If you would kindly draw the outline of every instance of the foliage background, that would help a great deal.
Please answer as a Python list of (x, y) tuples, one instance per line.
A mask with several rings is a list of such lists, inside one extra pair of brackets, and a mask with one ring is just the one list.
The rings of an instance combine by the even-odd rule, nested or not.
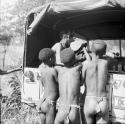
[[(0, 62), (0, 68), (3, 69), (8, 69), (8, 67), (9, 65), (14, 66), (19, 64), (21, 60), (19, 59), (22, 58), (23, 45), (24, 41), (24, 31), (26, 16), (29, 11), (35, 7), (37, 7), (45, 3), (47, 1), (45, 0), (0, 0), (0, 49), (0, 60), (3, 60), (1, 61)], [(6, 66), (6, 67), (3, 66), (7, 65)], [(14, 60), (14, 64), (13, 62)]]
[[(23, 60), (24, 44), (24, 30), (26, 17), (28, 12), (35, 7), (42, 6), (45, 2), (49, 2), (46, 0), (0, 0), (0, 69), (5, 70), (7, 70), (12, 69), (21, 65)], [(21, 86), (21, 82), (22, 72), (20, 71), (21, 72), (17, 72), (10, 74), (4, 75), (0, 75), (0, 101), (1, 109), (0, 113), (1, 117), (1, 124), (39, 124), (39, 118), (38, 114), (35, 109), (28, 106), (22, 103), (21, 102), (21, 89), (20, 91)]]

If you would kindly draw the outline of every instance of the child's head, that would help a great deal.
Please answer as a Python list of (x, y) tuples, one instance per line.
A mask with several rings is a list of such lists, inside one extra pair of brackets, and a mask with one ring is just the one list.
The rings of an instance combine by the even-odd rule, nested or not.
[(54, 66), (55, 64), (55, 54), (53, 50), (49, 48), (44, 48), (40, 50), (39, 55), (39, 60), (43, 62), (45, 64), (50, 66)]
[(67, 49), (62, 50), (60, 54), (61, 61), (65, 66), (69, 67), (74, 65), (75, 61), (75, 55), (74, 51), (70, 48), (65, 48)]
[(101, 56), (105, 54), (106, 52), (106, 48), (107, 46), (105, 42), (100, 40), (95, 40), (94, 42), (93, 40), (92, 47), (92, 53), (96, 53), (94, 54)]

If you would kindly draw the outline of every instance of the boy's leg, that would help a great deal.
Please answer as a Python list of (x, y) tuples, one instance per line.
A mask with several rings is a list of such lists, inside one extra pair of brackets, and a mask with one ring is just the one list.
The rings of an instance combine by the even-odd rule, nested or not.
[(56, 117), (54, 123), (55, 124), (64, 124), (64, 119), (61, 113), (62, 112), (57, 112)]
[(86, 124), (93, 124), (94, 116), (91, 115), (86, 113), (85, 116), (85, 120)]
[(94, 96), (88, 97), (90, 96), (86, 96), (85, 102), (84, 104), (83, 113), (84, 117), (83, 117), (84, 119), (84, 123), (87, 124), (93, 124), (94, 120), (94, 116), (96, 107), (96, 103), (95, 98)]
[(56, 115), (56, 111), (55, 106), (50, 106), (50, 108), (47, 113), (46, 116), (46, 124), (54, 124), (55, 117)]
[(68, 117), (70, 109), (70, 107), (64, 106), (60, 106), (56, 115), (55, 121), (54, 124), (64, 124), (64, 122), (68, 122)]
[(104, 124), (108, 124), (109, 120), (109, 107), (107, 98), (104, 98), (103, 96), (103, 101), (100, 102), (99, 105), (101, 112), (102, 113), (97, 114), (96, 121), (97, 124), (101, 124), (99, 123)]
[(80, 109), (79, 108), (71, 107), (71, 108), (70, 112), (68, 116), (69, 118), (69, 122), (71, 122), (71, 124), (82, 124), (80, 118), (80, 110), (79, 112)]
[(46, 124), (45, 121), (46, 121), (46, 117), (44, 113), (40, 113), (39, 116), (40, 114), (40, 121), (41, 119), (40, 124)]

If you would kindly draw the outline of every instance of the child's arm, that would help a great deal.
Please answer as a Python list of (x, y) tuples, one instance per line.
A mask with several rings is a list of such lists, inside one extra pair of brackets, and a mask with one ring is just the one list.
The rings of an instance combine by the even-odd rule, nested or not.
[(85, 47), (83, 48), (86, 58), (87, 61), (91, 61), (91, 58)]

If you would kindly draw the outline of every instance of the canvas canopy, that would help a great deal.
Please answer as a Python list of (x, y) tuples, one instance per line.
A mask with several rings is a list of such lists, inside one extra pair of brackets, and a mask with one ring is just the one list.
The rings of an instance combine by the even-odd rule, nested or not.
[(50, 2), (49, 2), (44, 5), (34, 9), (29, 12), (27, 16), (27, 21), (26, 32), (27, 32), (25, 56), (27, 60), (26, 65), (30, 66), (34, 65), (38, 65), (39, 63), (37, 56), (40, 49), (46, 47), (52, 47), (52, 45), (60, 40), (59, 33), (59, 32), (64, 31), (70, 31), (75, 32), (75, 33), (85, 37), (87, 40), (98, 39), (124, 39), (125, 37), (125, 0), (54, 0)]
[(56, 0), (54, 1), (53, 1), (30, 12), (29, 15), (33, 13), (38, 13), (38, 14), (35, 19), (31, 24), (29, 27), (30, 28), (33, 30), (39, 26), (40, 24), (47, 27), (57, 30), (67, 30), (72, 29), (72, 30), (77, 28), (98, 23), (118, 21), (125, 21), (125, 17), (124, 19), (125, 14), (125, 10), (124, 5), (125, 7), (125, 1), (117, 0), (75, 0), (66, 0), (68, 1), (62, 0)]

